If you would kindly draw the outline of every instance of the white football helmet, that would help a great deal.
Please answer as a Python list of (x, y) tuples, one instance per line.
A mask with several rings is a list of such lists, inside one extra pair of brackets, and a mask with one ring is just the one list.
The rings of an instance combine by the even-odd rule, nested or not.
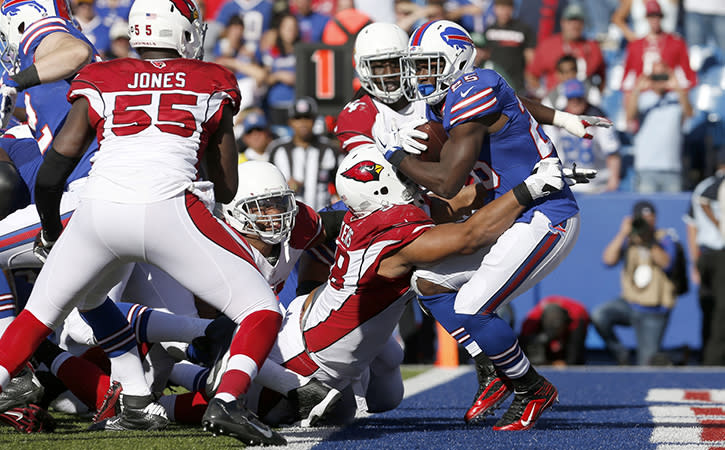
[(194, 0), (135, 0), (130, 10), (129, 17), (129, 27), (130, 45), (134, 48), (163, 48), (176, 50), (183, 58), (199, 59), (203, 58), (203, 46), (206, 29), (206, 24), (202, 24), (199, 10)]
[[(457, 78), (472, 70), (474, 61), (475, 51), (473, 42), (467, 31), (459, 25), (451, 21), (445, 20), (438, 20), (424, 24), (412, 33), (409, 43), (408, 53), (403, 59), (403, 76), (404, 92), (409, 101), (423, 99), (430, 105), (436, 104), (444, 98), (447, 90)], [(433, 79), (433, 85), (429, 79)]]
[(380, 209), (396, 205), (409, 204), (420, 199), (420, 192), (417, 186), (397, 171), (374, 146), (361, 146), (348, 154), (341, 163), (338, 169), (335, 182), (337, 191), (343, 201), (356, 217), (360, 218)]
[(270, 163), (259, 161), (248, 161), (239, 165), (238, 169), (239, 177), (238, 189), (235, 197), (230, 203), (222, 205), (223, 214), (228, 223), (242, 234), (255, 235), (265, 242), (271, 244), (277, 244), (288, 239), (295, 222), (295, 217), (298, 211), (294, 193), (289, 187), (284, 176), (277, 167)]
[(73, 23), (74, 26), (78, 27), (72, 16), (69, 0), (5, 0), (0, 7), (0, 63), (6, 71), (12, 74), (16, 73), (19, 67), (18, 50), (22, 35), (34, 23), (47, 17), (59, 17)]
[[(362, 86), (369, 94), (386, 103), (395, 103), (403, 96), (400, 70), (396, 73), (380, 75), (375, 75), (370, 62), (393, 59), (398, 61), (407, 51), (408, 37), (404, 30), (395, 24), (383, 23), (373, 23), (366, 26), (358, 33), (354, 47), (354, 57), (357, 73)], [(385, 85), (398, 86), (392, 90), (387, 90)]]

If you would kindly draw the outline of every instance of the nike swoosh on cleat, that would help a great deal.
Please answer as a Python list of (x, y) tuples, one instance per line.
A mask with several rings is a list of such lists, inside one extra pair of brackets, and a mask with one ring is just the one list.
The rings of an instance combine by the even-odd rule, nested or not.
[(19, 420), (23, 418), (23, 414), (18, 412), (12, 411), (6, 411), (5, 414), (15, 417), (18, 421)]
[(532, 419), (534, 416), (537, 410), (538, 404), (534, 404), (532, 408), (528, 418), (525, 420), (521, 419), (521, 423), (523, 427), (528, 427), (531, 423)]
[(252, 426), (264, 436), (267, 438), (271, 438), (272, 437), (272, 433), (271, 430), (261, 428), (252, 422), (250, 420), (249, 423)]

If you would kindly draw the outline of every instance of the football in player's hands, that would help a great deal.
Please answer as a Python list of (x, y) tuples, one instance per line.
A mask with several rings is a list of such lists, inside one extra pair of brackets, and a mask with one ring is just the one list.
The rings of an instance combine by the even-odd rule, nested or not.
[(434, 121), (429, 121), (415, 128), (418, 130), (428, 134), (428, 139), (415, 139), (419, 142), (427, 145), (427, 150), (416, 156), (423, 161), (436, 162), (440, 161), (440, 153), (443, 146), (448, 137), (447, 133), (443, 127), (442, 123)]

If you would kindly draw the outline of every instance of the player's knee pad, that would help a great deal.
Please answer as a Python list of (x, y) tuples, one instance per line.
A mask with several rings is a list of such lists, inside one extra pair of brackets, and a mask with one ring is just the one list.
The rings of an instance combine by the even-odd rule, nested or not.
[(0, 219), (4, 218), (20, 206), (21, 189), (23, 182), (14, 164), (6, 161), (0, 161)]

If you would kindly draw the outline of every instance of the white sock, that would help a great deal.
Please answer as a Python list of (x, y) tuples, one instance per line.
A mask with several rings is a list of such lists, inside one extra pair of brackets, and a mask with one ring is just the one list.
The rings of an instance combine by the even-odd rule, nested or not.
[(302, 386), (308, 383), (310, 379), (284, 367), (281, 365), (269, 359), (267, 359), (254, 380), (254, 382), (273, 390), (283, 393), (287, 393), (292, 390)]
[(123, 394), (137, 396), (151, 395), (150, 389), (145, 379), (144, 370), (136, 347), (119, 356), (110, 358), (111, 364), (112, 380), (117, 380), (122, 384), (123, 390)]

